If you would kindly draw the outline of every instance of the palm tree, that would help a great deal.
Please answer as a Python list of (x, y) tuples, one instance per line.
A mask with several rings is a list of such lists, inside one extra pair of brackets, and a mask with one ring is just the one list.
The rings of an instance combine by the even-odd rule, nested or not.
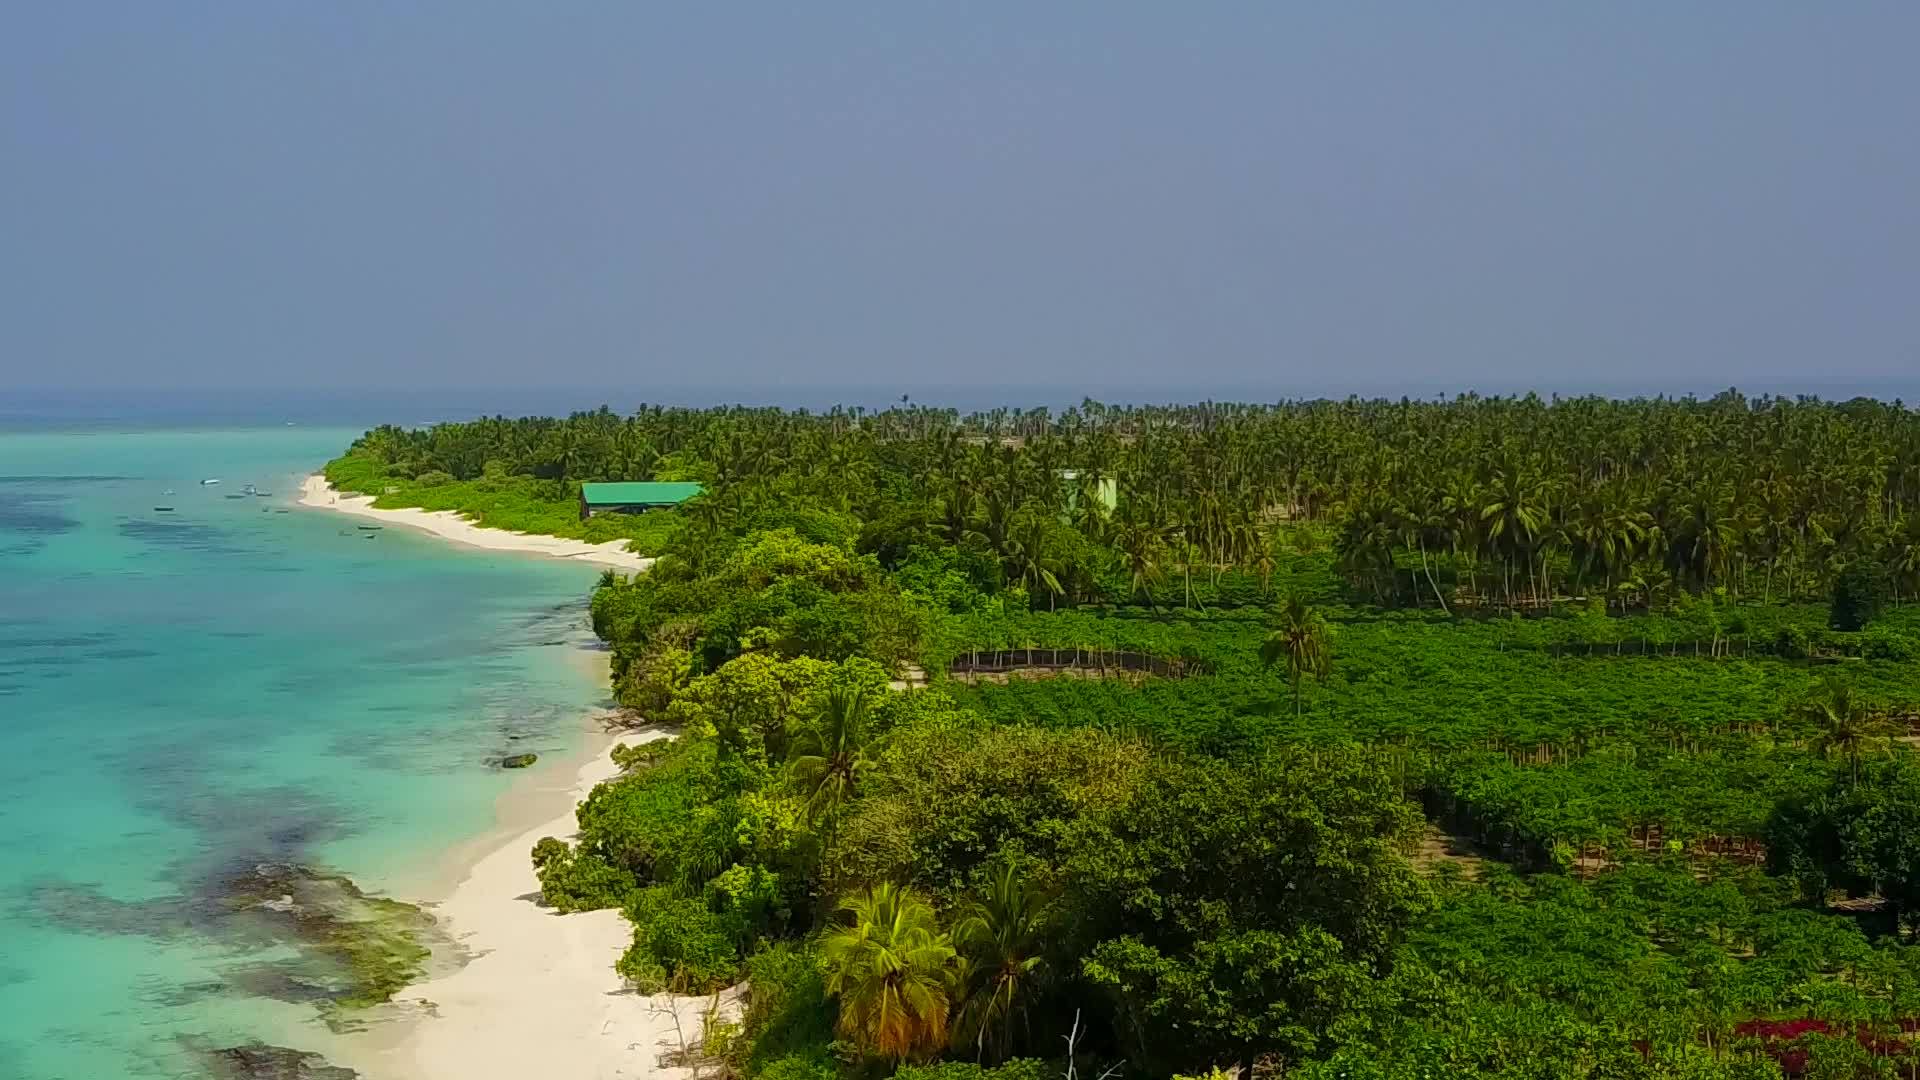
[(1154, 606), (1151, 588), (1165, 578), (1159, 561), (1162, 549), (1161, 531), (1129, 512), (1121, 518), (1117, 528), (1116, 545), (1130, 574), (1131, 596), (1147, 599), (1149, 606)]
[(795, 781), (807, 794), (808, 820), (817, 822), (831, 816), (838, 808), (855, 796), (859, 779), (872, 765), (864, 751), (870, 704), (863, 687), (843, 687), (830, 689), (814, 722), (797, 734), (788, 768)]
[(1271, 579), (1278, 566), (1278, 549), (1281, 542), (1281, 535), (1278, 530), (1271, 529), (1262, 533), (1256, 538), (1252, 556), (1252, 566), (1261, 579), (1263, 598), (1271, 594)]
[(1358, 586), (1363, 581), (1379, 601), (1386, 602), (1397, 589), (1394, 547), (1398, 536), (1388, 508), (1370, 501), (1349, 511), (1335, 540), (1336, 567)]
[(1855, 694), (1851, 686), (1836, 679), (1826, 679), (1800, 707), (1801, 717), (1819, 729), (1813, 744), (1824, 755), (1839, 753), (1848, 758), (1852, 780), (1858, 782), (1860, 757), (1864, 749), (1887, 745), (1885, 725)]
[(1061, 580), (1065, 569), (1055, 554), (1047, 518), (1040, 514), (1023, 512), (1018, 517), (1007, 539), (1007, 551), (1003, 559), (1003, 573), (1009, 581), (1017, 581), (1032, 597), (1044, 589), (1049, 596), (1049, 610), (1053, 608), (1054, 601), (1065, 592)]
[(1513, 560), (1518, 557), (1530, 570), (1537, 535), (1547, 520), (1544, 485), (1536, 478), (1511, 465), (1495, 471), (1487, 493), (1489, 497), (1480, 514), (1485, 530), (1485, 537), (1493, 552), (1502, 557), (1504, 590), (1511, 605), (1513, 589), (1511, 574)]
[(1429, 556), (1429, 546), (1438, 549), (1452, 548), (1457, 541), (1452, 534), (1451, 520), (1438, 493), (1422, 491), (1407, 499), (1398, 509), (1397, 515), (1402, 541), (1417, 550), (1424, 575), (1443, 612), (1451, 614), (1445, 596), (1434, 577)]
[(900, 1061), (926, 1057), (949, 1045), (949, 1019), (955, 990), (957, 954), (948, 935), (939, 930), (932, 906), (909, 889), (882, 882), (844, 899), (835, 911), (844, 921), (823, 938), (821, 960), (828, 994), (839, 1000), (838, 1032), (868, 1054)]
[(1732, 512), (1732, 495), (1729, 485), (1709, 482), (1698, 485), (1676, 501), (1674, 518), (1665, 533), (1669, 538), (1668, 564), (1677, 577), (1683, 577), (1702, 589), (1717, 576), (1724, 579), (1736, 534), (1735, 518)]
[(1307, 674), (1324, 681), (1331, 668), (1330, 640), (1332, 632), (1324, 617), (1297, 592), (1288, 596), (1281, 608), (1278, 626), (1265, 638), (1260, 650), (1262, 665), (1270, 669), (1283, 661), (1287, 668), (1292, 688), (1296, 718), (1302, 711), (1301, 682)]
[(1012, 1050), (1017, 1020), (1024, 1031), (1028, 1001), (1035, 982), (1043, 975), (1045, 963), (1040, 951), (1048, 916), (1043, 896), (1024, 882), (1010, 860), (994, 869), (984, 898), (971, 906), (953, 928), (953, 939), (967, 961), (968, 978), (954, 1033), (956, 1046), (972, 1043), (977, 1059), (991, 1053), (996, 1059), (1006, 1057)]

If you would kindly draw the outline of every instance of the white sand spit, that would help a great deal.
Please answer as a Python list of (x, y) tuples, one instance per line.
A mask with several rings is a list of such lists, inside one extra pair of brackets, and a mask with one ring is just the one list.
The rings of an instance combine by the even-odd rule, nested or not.
[(592, 545), (584, 541), (484, 527), (452, 511), (429, 511), (421, 509), (374, 509), (372, 497), (342, 493), (332, 489), (323, 476), (315, 474), (304, 480), (299, 506), (333, 510), (391, 524), (419, 529), (452, 541), (491, 550), (531, 553), (636, 571), (645, 571), (655, 560), (626, 550), (626, 540)]

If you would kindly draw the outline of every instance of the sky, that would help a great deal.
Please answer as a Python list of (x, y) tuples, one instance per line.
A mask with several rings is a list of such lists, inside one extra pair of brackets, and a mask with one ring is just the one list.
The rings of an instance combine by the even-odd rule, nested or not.
[(1486, 391), (1813, 390), (1920, 381), (1920, 3), (1735, 3), (959, 4), (257, 3), (12, 4), (0, 12), (0, 386), (78, 389), (608, 388), (766, 398), (808, 389), (1145, 392), (1176, 398)]

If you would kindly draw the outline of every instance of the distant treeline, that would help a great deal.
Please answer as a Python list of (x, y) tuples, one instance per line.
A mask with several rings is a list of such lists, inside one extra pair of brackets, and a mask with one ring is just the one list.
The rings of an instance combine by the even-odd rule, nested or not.
[[(1117, 574), (1131, 593), (1197, 604), (1195, 588), (1231, 570), (1262, 581), (1293, 546), (1327, 541), (1346, 580), (1382, 603), (1541, 609), (1570, 594), (1598, 597), (1618, 609), (1660, 607), (1676, 596), (1714, 591), (1766, 600), (1827, 595), (1842, 567), (1867, 566), (1892, 599), (1920, 594), (1920, 417), (1899, 403), (1744, 398), (1733, 391), (1711, 399), (1487, 398), (1117, 408), (1090, 402), (1060, 414), (1006, 410), (972, 415), (907, 406), (882, 412), (643, 408), (624, 416), (604, 408), (563, 418), (485, 419), (419, 430), (379, 427), (355, 444), (397, 478), (519, 476), (550, 480), (556, 501), (588, 479), (690, 479), (709, 485), (705, 524), (803, 496), (870, 521), (876, 550), (928, 531), (976, 546), (1041, 603), (1105, 599)], [(1118, 481), (1118, 504), (1109, 514), (1096, 497), (1107, 480)]]

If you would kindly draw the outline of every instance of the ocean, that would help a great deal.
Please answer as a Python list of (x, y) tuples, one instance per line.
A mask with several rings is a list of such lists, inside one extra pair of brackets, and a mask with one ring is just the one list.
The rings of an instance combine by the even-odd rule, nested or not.
[(255, 1041), (294, 1046), (321, 1035), (321, 1010), (297, 975), (298, 950), (222, 908), (223, 883), (259, 864), (293, 863), (408, 899), (457, 843), (489, 831), (495, 801), (513, 780), (489, 760), (523, 750), (557, 758), (580, 743), (584, 715), (606, 696), (581, 659), (591, 644), (584, 613), (594, 568), (460, 547), (397, 528), (364, 533), (353, 518), (293, 506), (299, 479), (345, 447), (361, 427), (210, 427), (175, 421), (147, 431), (131, 420), (70, 425), (49, 418), (0, 430), (0, 814), (0, 1078), (38, 1080), (206, 1076), (203, 1051)]

